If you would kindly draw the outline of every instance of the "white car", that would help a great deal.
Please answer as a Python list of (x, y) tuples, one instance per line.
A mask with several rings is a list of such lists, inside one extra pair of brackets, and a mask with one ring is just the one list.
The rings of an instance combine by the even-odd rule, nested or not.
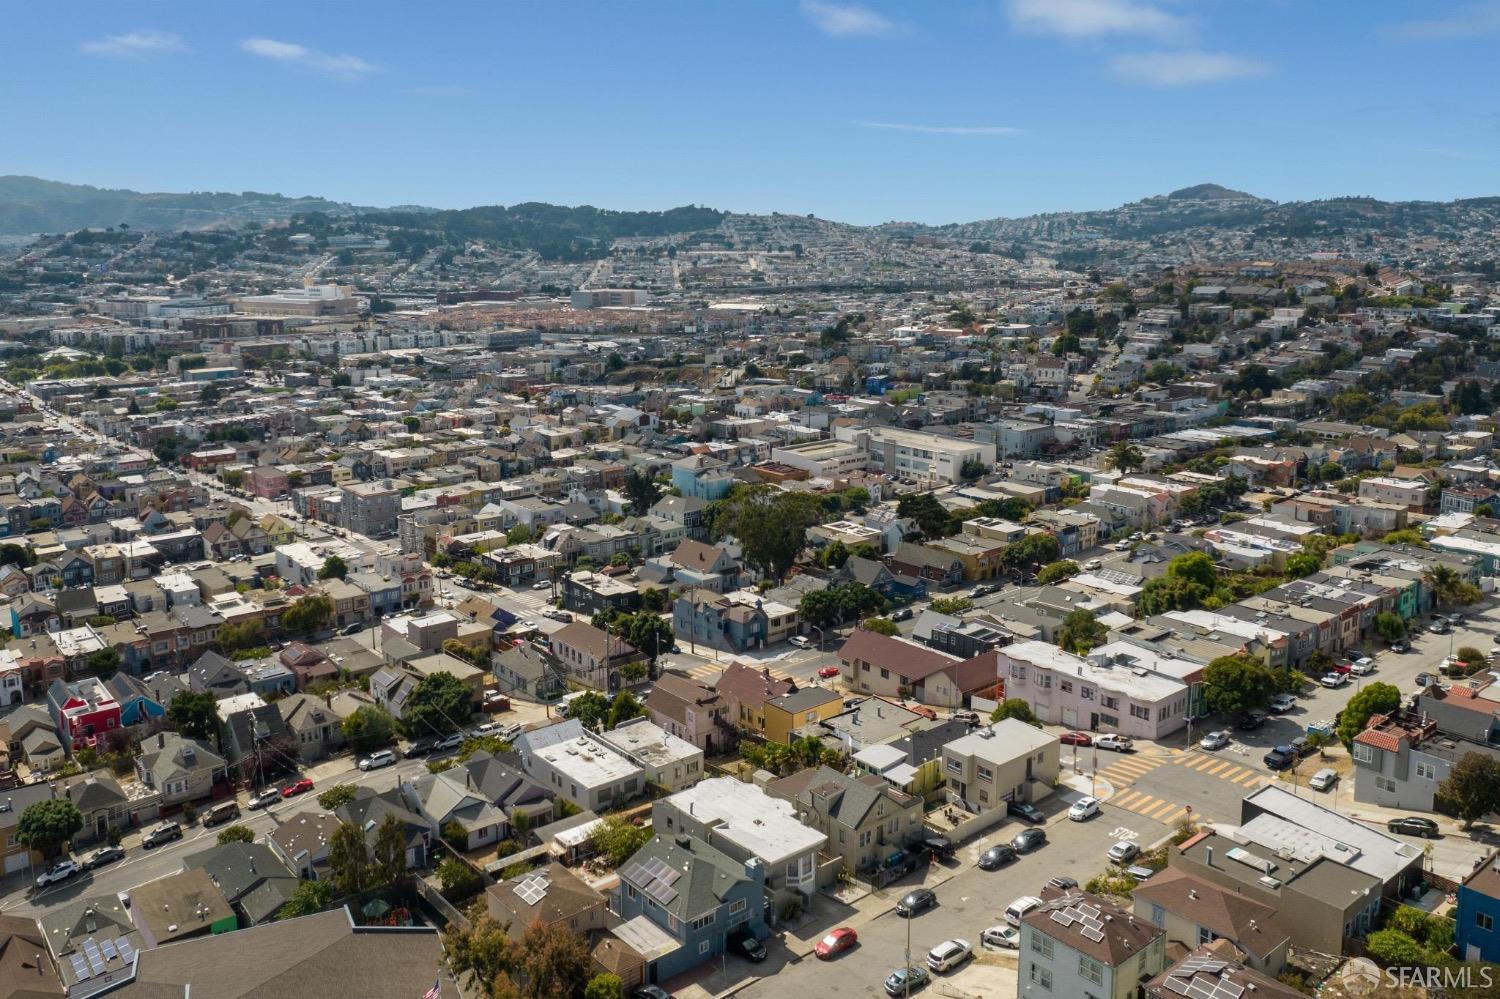
[(1372, 674), (1375, 669), (1374, 662), (1368, 658), (1361, 658), (1350, 663), (1350, 673), (1357, 676), (1366, 676)]
[(265, 808), (280, 801), (281, 797), (280, 790), (273, 788), (267, 788), (251, 796), (247, 803), (247, 807), (252, 810)]
[(1020, 935), (1017, 929), (1008, 925), (997, 925), (985, 929), (981, 935), (981, 943), (986, 946), (1014, 949), (1018, 949)]
[(1338, 779), (1336, 771), (1331, 768), (1323, 768), (1313, 775), (1309, 782), (1309, 787), (1318, 791), (1325, 791), (1331, 789)]
[(394, 765), (397, 761), (396, 755), (391, 750), (381, 750), (358, 761), (358, 768), (362, 771), (370, 771), (387, 766)]
[(959, 965), (973, 956), (972, 946), (967, 940), (954, 938), (939, 944), (928, 953), (927, 966), (934, 972), (946, 972)]
[(1091, 559), (1084, 563), (1084, 569), (1089, 570), (1097, 570), (1102, 568), (1103, 564), (1100, 559)]
[(1348, 674), (1334, 672), (1330, 672), (1321, 677), (1320, 684), (1326, 688), (1333, 689), (1339, 688), (1348, 682)]
[(36, 888), (42, 888), (52, 884), (68, 880), (80, 872), (80, 869), (76, 862), (70, 859), (66, 859), (58, 862), (51, 868), (44, 872), (35, 879)]
[(788, 639), (790, 644), (798, 648), (805, 649), (810, 648), (811, 642), (805, 636), (795, 635)]
[(1284, 714), (1292, 710), (1295, 706), (1296, 701), (1292, 695), (1286, 693), (1282, 693), (1274, 696), (1270, 699), (1267, 706), (1273, 713), (1280, 714)]
[(1129, 737), (1112, 733), (1107, 733), (1096, 738), (1093, 743), (1097, 748), (1116, 752), (1127, 753), (1133, 751), (1133, 742)]
[(1111, 546), (1116, 551), (1128, 551), (1132, 544), (1128, 541), (1120, 541)]
[(1230, 735), (1227, 730), (1211, 731), (1201, 739), (1199, 744), (1201, 749), (1211, 751), (1221, 749), (1229, 745)]
[(1101, 814), (1100, 804), (1096, 798), (1089, 796), (1085, 796), (1072, 804), (1068, 811), (1068, 818), (1073, 821), (1083, 821)]

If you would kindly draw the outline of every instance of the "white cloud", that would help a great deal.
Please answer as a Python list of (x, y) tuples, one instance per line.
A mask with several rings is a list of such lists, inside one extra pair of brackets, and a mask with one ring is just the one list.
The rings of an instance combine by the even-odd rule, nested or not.
[(79, 49), (85, 54), (120, 58), (144, 58), (151, 55), (181, 50), (185, 47), (182, 39), (174, 33), (151, 30), (139, 30), (82, 42)]
[(1128, 80), (1158, 86), (1181, 86), (1262, 75), (1269, 68), (1260, 61), (1234, 54), (1193, 50), (1182, 50), (1119, 55), (1110, 60), (1110, 68), (1117, 75)]
[(1405, 22), (1390, 26), (1386, 31), (1390, 36), (1404, 40), (1414, 39), (1431, 40), (1462, 39), (1500, 32), (1500, 2), (1483, 2), (1469, 5), (1443, 17)]
[(1021, 30), (1075, 39), (1117, 34), (1146, 35), (1156, 37), (1169, 37), (1179, 35), (1186, 31), (1188, 24), (1184, 18), (1152, 4), (1130, 0), (1008, 0), (1009, 15), (1014, 26)]
[(880, 122), (859, 122), (860, 127), (866, 128), (899, 131), (915, 133), (966, 136), (1002, 136), (1021, 134), (1021, 129), (1004, 126), (941, 126), (906, 123)]
[(240, 48), (249, 54), (279, 62), (299, 66), (332, 76), (349, 79), (360, 77), (376, 71), (378, 67), (356, 56), (345, 54), (328, 54), (297, 44), (261, 37), (255, 37), (241, 41)]
[(879, 13), (859, 5), (821, 2), (817, 0), (804, 0), (801, 6), (802, 11), (820, 31), (834, 38), (853, 37), (869, 37), (889, 34), (897, 30), (897, 24)]

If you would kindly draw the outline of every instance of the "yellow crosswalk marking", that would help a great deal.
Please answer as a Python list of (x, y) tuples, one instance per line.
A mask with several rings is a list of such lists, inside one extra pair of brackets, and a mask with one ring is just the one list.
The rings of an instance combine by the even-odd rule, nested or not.
[(1146, 797), (1142, 792), (1136, 791), (1132, 791), (1116, 802), (1120, 807), (1128, 808), (1132, 801), (1140, 800)]
[(1222, 780), (1233, 780), (1241, 774), (1248, 772), (1244, 768), (1238, 767), (1234, 767), (1215, 776)]
[(1243, 784), (1258, 779), (1258, 775), (1253, 771), (1246, 771), (1241, 777), (1235, 778), (1232, 783)]
[(1144, 800), (1128, 806), (1131, 811), (1144, 815), (1153, 807), (1162, 803), (1162, 799), (1149, 796)]
[(1227, 761), (1219, 761), (1214, 765), (1201, 771), (1211, 776), (1220, 774), (1233, 766)]
[(1154, 811), (1147, 816), (1154, 820), (1158, 820), (1172, 813), (1181, 809), (1181, 806), (1175, 803), (1169, 802), (1161, 808)]

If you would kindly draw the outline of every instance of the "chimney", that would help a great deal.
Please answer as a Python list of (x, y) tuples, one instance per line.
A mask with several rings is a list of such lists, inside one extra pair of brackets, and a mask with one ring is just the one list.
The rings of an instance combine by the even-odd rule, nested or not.
[(1207, 846), (1205, 849), (1205, 862), (1206, 866), (1213, 867), (1213, 850), (1212, 846)]

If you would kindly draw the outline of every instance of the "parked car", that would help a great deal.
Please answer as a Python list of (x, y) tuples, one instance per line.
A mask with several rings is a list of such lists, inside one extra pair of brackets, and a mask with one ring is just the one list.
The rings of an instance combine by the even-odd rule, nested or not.
[(1039, 825), (1045, 822), (1045, 816), (1034, 805), (1024, 802), (1011, 801), (1007, 803), (1007, 811), (1009, 815), (1016, 816), (1030, 823)]
[(1272, 771), (1279, 771), (1288, 769), (1297, 761), (1295, 751), (1289, 745), (1279, 745), (1274, 748), (1263, 757), (1263, 764)]
[(1395, 653), (1400, 654), (1404, 654), (1408, 652), (1410, 647), (1406, 641), (1396, 641), (1390, 645), (1390, 650)]
[(1091, 559), (1085, 562), (1083, 568), (1090, 571), (1101, 569), (1103, 566), (1102, 560), (1095, 558), (1097, 559)]
[(204, 828), (208, 828), (231, 821), (241, 815), (237, 802), (229, 800), (215, 805), (207, 810), (203, 815), (201, 823)]
[(1032, 896), (1021, 896), (1013, 901), (1005, 910), (1003, 915), (1007, 923), (1016, 927), (1020, 926), (1025, 915), (1043, 904), (1040, 898)]
[(551, 588), (551, 583), (547, 581), (537, 581), (530, 587), (534, 590), (545, 590)]
[(1258, 729), (1265, 724), (1267, 717), (1263, 712), (1252, 710), (1242, 717), (1237, 726), (1241, 731), (1253, 731)]
[(917, 847), (931, 856), (944, 861), (950, 860), (956, 855), (956, 845), (950, 840), (945, 837), (935, 835), (924, 838)]
[(1101, 808), (1097, 799), (1090, 796), (1085, 796), (1074, 802), (1068, 810), (1068, 818), (1073, 821), (1083, 821), (1101, 814)]
[(1453, 626), (1460, 626), (1464, 624), (1466, 619), (1463, 613), (1451, 613), (1447, 619), (1449, 624)]
[(35, 878), (35, 887), (39, 889), (71, 879), (82, 870), (73, 859), (65, 859), (57, 861), (53, 866)]
[(1109, 861), (1116, 864), (1127, 864), (1139, 855), (1141, 849), (1135, 843), (1127, 840), (1120, 840), (1110, 847), (1107, 853)]
[(1284, 714), (1290, 711), (1295, 707), (1296, 701), (1292, 695), (1285, 693), (1274, 695), (1268, 702), (1268, 707), (1274, 714)]
[(805, 636), (799, 635), (795, 635), (788, 639), (789, 643), (797, 648), (806, 649), (811, 647), (812, 643)]
[(912, 619), (914, 615), (913, 609), (907, 607), (896, 609), (890, 616), (891, 621), (904, 621)]
[(1408, 816), (1390, 820), (1387, 824), (1388, 831), (1402, 834), (1434, 839), (1440, 837), (1440, 831), (1435, 821), (1426, 817)]
[(434, 743), (433, 751), (443, 751), (455, 749), (462, 745), (464, 738), (463, 733), (452, 733)]
[(419, 738), (409, 743), (403, 755), (407, 759), (419, 758), (428, 754), (434, 750), (437, 742), (435, 738), (429, 736)]
[(858, 942), (857, 932), (852, 927), (840, 927), (831, 931), (819, 941), (814, 950), (816, 956), (821, 959), (830, 959), (856, 946)]
[(148, 849), (182, 838), (183, 833), (180, 825), (175, 821), (167, 821), (153, 827), (142, 837), (142, 846)]
[(997, 925), (985, 929), (981, 935), (981, 944), (987, 946), (1014, 949), (1019, 947), (1020, 934), (1018, 930), (1008, 925)]
[(1059, 891), (1066, 892), (1075, 889), (1079, 886), (1077, 880), (1069, 876), (1064, 875), (1050, 878), (1045, 886)]
[(914, 992), (925, 986), (929, 979), (929, 974), (926, 968), (919, 965), (896, 968), (886, 979), (884, 983), (884, 990), (891, 997), (903, 996), (909, 992)]
[(1125, 753), (1134, 752), (1133, 742), (1129, 737), (1112, 733), (1108, 733), (1097, 737), (1094, 741), (1095, 748)]
[(262, 809), (281, 800), (281, 792), (274, 788), (267, 788), (255, 793), (248, 800), (247, 807), (253, 810)]
[(1093, 745), (1093, 739), (1091, 735), (1087, 733), (1078, 731), (1072, 731), (1061, 734), (1058, 738), (1060, 743), (1064, 745), (1071, 745), (1081, 747), (1087, 747)]
[(125, 850), (118, 846), (109, 845), (100, 848), (92, 852), (84, 859), (83, 866), (85, 870), (92, 870), (125, 858)]
[(830, 664), (819, 669), (817, 675), (821, 678), (827, 679), (838, 677), (842, 671), (839, 666)]
[(307, 792), (312, 790), (314, 786), (314, 782), (309, 778), (302, 778), (284, 787), (281, 792), (283, 798), (290, 798)]
[(1419, 672), (1415, 678), (1415, 682), (1418, 687), (1424, 688), (1434, 683), (1437, 678), (1432, 674), (1425, 672)]
[(935, 893), (929, 889), (919, 888), (908, 893), (899, 900), (896, 906), (896, 912), (899, 916), (908, 917), (914, 916), (936, 905), (937, 901)]
[(1226, 747), (1230, 741), (1230, 734), (1222, 729), (1210, 732), (1201, 739), (1199, 743), (1200, 748), (1210, 751), (1217, 750)]
[(1335, 671), (1331, 671), (1323, 675), (1320, 682), (1323, 687), (1331, 689), (1335, 689), (1345, 685), (1348, 681), (1348, 674)]
[(1010, 845), (1019, 853), (1028, 853), (1040, 848), (1046, 844), (1047, 838), (1045, 829), (1034, 827), (1022, 831), (1013, 838)]
[(1326, 791), (1332, 788), (1338, 779), (1337, 772), (1331, 768), (1322, 768), (1309, 779), (1309, 787), (1318, 791)]
[(988, 871), (998, 869), (1001, 865), (1015, 861), (1018, 855), (1014, 848), (1007, 844), (999, 844), (986, 850), (979, 856), (977, 864), (980, 869)]
[(731, 951), (748, 960), (757, 963), (765, 960), (767, 956), (767, 950), (763, 943), (746, 927), (742, 927), (738, 930), (730, 934), (726, 942), (728, 947)]
[(1350, 664), (1349, 672), (1356, 676), (1366, 676), (1372, 674), (1375, 670), (1375, 666), (1374, 661), (1368, 658), (1361, 658), (1354, 661)]
[(937, 973), (944, 973), (960, 965), (973, 956), (972, 945), (966, 940), (959, 938), (953, 938), (940, 943), (930, 951), (927, 958), (927, 965), (930, 970)]
[(1448, 623), (1440, 619), (1432, 624), (1429, 629), (1431, 633), (1440, 635), (1445, 634), (1450, 630)]
[(393, 765), (397, 762), (396, 754), (390, 750), (380, 750), (358, 761), (358, 768), (363, 771), (369, 771)]
[(995, 592), (997, 588), (990, 584), (980, 584), (971, 588), (968, 595), (972, 598), (976, 598), (986, 596)]
[(342, 629), (340, 633), (345, 636), (350, 636), (355, 635), (364, 630), (364, 623), (356, 622)]

